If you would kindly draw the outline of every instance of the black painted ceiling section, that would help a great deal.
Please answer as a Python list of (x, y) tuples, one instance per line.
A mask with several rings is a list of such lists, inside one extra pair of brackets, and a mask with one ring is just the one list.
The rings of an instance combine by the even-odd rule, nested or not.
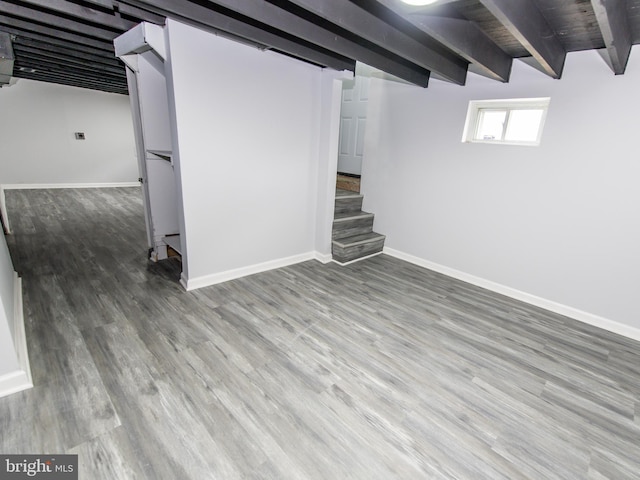
[(440, 0), (432, 6), (411, 7), (397, 0), (11, 0), (0, 0), (0, 31), (10, 35), (14, 56), (13, 76), (123, 94), (127, 93), (125, 66), (114, 56), (113, 39), (143, 21), (161, 25), (169, 17), (327, 68), (354, 70), (356, 60), (425, 88), (433, 77), (464, 86), (469, 70), (503, 82), (508, 81), (513, 58), (523, 58), (553, 78), (561, 78), (566, 52), (600, 48), (614, 75), (624, 73), (631, 46), (640, 42), (640, 0), (463, 0)]

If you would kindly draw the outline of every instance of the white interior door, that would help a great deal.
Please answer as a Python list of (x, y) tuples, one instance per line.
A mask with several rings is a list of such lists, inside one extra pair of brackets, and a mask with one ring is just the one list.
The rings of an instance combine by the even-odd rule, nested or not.
[(360, 175), (363, 155), (364, 139), (369, 93), (369, 77), (357, 75), (353, 80), (343, 82), (340, 129), (338, 172)]

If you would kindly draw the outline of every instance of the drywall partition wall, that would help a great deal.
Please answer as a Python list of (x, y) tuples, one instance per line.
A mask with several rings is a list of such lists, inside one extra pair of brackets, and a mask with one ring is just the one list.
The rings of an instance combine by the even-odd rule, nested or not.
[[(16, 84), (0, 89), (0, 141), (2, 148), (0, 163), (2, 174), (0, 181), (3, 185), (27, 184), (37, 185), (113, 184), (134, 182), (138, 179), (135, 144), (128, 96), (73, 87), (19, 79)], [(75, 140), (74, 132), (85, 132), (85, 140)]]
[[(625, 75), (613, 76), (596, 51), (569, 53), (562, 80), (554, 80), (519, 62), (515, 62), (510, 83), (502, 84), (471, 74), (465, 88), (434, 81), (427, 90), (373, 79), (366, 144), (362, 186), (367, 210), (376, 212), (376, 230), (388, 235), (386, 244), (392, 252), (490, 286), (504, 286), (504, 293), (523, 293), (531, 299), (582, 319), (640, 339), (640, 303), (636, 302), (640, 284), (640, 158), (637, 152), (640, 98), (640, 51), (635, 46)], [(524, 147), (460, 143), (469, 100), (551, 96), (551, 101), (540, 147)]]
[(183, 279), (189, 289), (261, 269), (297, 261), (313, 256), (318, 190), (315, 176), (318, 169), (318, 123), (322, 78), (321, 69), (272, 52), (264, 51), (228, 40), (169, 19), (166, 24), (168, 43), (167, 67), (174, 114), (174, 160), (179, 180), (184, 220), (183, 232), (188, 258), (183, 267)]
[(322, 73), (320, 94), (316, 97), (320, 114), (318, 118), (317, 153), (317, 172), (311, 177), (309, 187), (310, 191), (317, 187), (315, 238), (315, 256), (320, 262), (327, 263), (332, 260), (332, 247), (331, 242), (335, 204), (335, 196), (338, 162), (342, 86), (344, 81), (352, 78), (352, 74), (348, 72), (337, 72), (324, 69)]
[(24, 333), (24, 323), (22, 313), (22, 299), (21, 283), (14, 270), (4, 235), (0, 241), (0, 397), (32, 387), (31, 377)]
[[(0, 348), (0, 375), (6, 372), (7, 365), (10, 359), (9, 354), (15, 351), (13, 344), (15, 334), (14, 317), (14, 271), (4, 235), (0, 241), (0, 324), (2, 325), (3, 333), (0, 337), (2, 348)], [(9, 366), (13, 368), (18, 365), (10, 364)], [(8, 335), (3, 334), (8, 333)]]

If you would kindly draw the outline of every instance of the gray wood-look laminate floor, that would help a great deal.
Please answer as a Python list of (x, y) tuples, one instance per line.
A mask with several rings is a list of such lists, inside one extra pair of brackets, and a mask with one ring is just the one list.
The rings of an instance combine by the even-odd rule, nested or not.
[(312, 261), (187, 293), (178, 284), (179, 266), (174, 260), (154, 265), (146, 260), (144, 223), (139, 189), (104, 189), (7, 191), (8, 211), (15, 234), (8, 238), (15, 266), (23, 279), (27, 337), (35, 388), (0, 399), (0, 453), (78, 453), (82, 479), (616, 479), (640, 479), (640, 347), (638, 343), (382, 255), (344, 267)]

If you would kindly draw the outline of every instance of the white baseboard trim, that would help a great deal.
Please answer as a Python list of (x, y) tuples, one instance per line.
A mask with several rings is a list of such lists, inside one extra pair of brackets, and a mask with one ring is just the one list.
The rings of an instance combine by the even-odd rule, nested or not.
[(16, 351), (19, 365), (23, 371), (25, 371), (30, 383), (31, 381), (31, 375), (27, 344), (24, 321), (22, 283), (22, 279), (14, 272), (14, 344)]
[(310, 252), (302, 254), (296, 255), (239, 268), (218, 273), (194, 278), (187, 278), (182, 274), (180, 282), (185, 289), (189, 291), (221, 283), (257, 273), (284, 267), (310, 260), (316, 259), (316, 252)]
[(24, 326), (24, 320), (22, 298), (22, 283), (20, 278), (14, 272), (14, 345), (19, 366), (18, 370), (2, 376), (0, 376), (0, 397), (2, 397), (28, 389), (33, 387)]
[(42, 184), (4, 184), (0, 186), (3, 190), (30, 189), (65, 189), (88, 188), (104, 188), (127, 187), (133, 187), (140, 186), (140, 182), (117, 182), (95, 183), (64, 183)]
[(384, 252), (377, 252), (372, 254), (362, 257), (346, 262), (340, 262), (336, 260), (332, 259), (333, 262), (341, 266), (347, 266), (357, 262), (371, 258), (379, 255)]
[(329, 263), (333, 260), (331, 254), (322, 254), (318, 252), (314, 252), (314, 258), (320, 262), (324, 264), (328, 264)]
[(34, 387), (33, 386), (31, 379), (27, 372), (19, 370), (2, 376), (0, 376), (0, 398)]
[(623, 336), (640, 342), (640, 329), (596, 315), (553, 301), (546, 299), (473, 275), (414, 256), (388, 247), (384, 247), (383, 253), (419, 266), (495, 292), (544, 309)]

